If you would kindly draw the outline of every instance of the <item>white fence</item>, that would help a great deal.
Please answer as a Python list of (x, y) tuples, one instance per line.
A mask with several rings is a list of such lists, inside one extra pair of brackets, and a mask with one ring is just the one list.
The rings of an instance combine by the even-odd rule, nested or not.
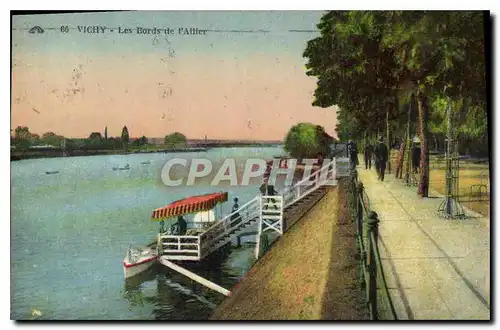
[(200, 236), (189, 236), (167, 235), (160, 235), (161, 249), (160, 253), (166, 256), (167, 259), (174, 260), (200, 260), (201, 255), (200, 250)]
[(348, 177), (350, 173), (350, 162), (349, 158), (345, 157), (338, 157), (340, 158), (335, 158), (336, 160), (336, 177), (339, 178), (344, 177)]

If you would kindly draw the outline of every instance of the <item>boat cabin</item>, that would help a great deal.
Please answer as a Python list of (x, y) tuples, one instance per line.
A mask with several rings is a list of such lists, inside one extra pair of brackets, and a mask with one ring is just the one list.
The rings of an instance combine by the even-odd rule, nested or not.
[(163, 255), (172, 260), (201, 260), (201, 246), (202, 238), (207, 238), (202, 235), (210, 228), (217, 224), (222, 218), (222, 213), (221, 204), (227, 201), (228, 197), (228, 192), (219, 192), (189, 197), (174, 202), (161, 208), (155, 209), (152, 214), (152, 220), (160, 222), (160, 228), (158, 238), (158, 251), (159, 255)]

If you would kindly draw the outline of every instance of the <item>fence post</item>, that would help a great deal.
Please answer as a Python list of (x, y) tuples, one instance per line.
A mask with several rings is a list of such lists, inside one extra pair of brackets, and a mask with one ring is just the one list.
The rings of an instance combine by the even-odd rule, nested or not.
[(163, 244), (162, 240), (161, 235), (162, 234), (158, 233), (157, 238), (157, 252), (158, 256), (161, 256), (163, 253)]
[(284, 201), (282, 196), (280, 196), (278, 200), (280, 201), (280, 235), (283, 235), (285, 231), (284, 228), (284, 224), (283, 207)]
[(356, 177), (357, 179), (357, 173), (355, 169), (350, 171), (350, 181), (349, 186), (350, 184), (350, 189), (349, 189), (353, 197), (352, 201), (352, 205), (350, 205), (354, 210), (356, 213), (357, 211), (358, 200), (356, 182), (357, 182)]
[(201, 260), (201, 241), (200, 236), (197, 236), (197, 242), (198, 256), (198, 260)]
[(357, 204), (356, 203), (357, 214), (356, 221), (357, 233), (362, 237), (363, 233), (362, 229), (363, 215), (363, 195), (364, 187), (362, 183), (363, 182), (358, 182), (358, 183), (356, 187), (356, 192), (357, 198), (356, 196)]
[(350, 173), (353, 179), (353, 180), (357, 181), (358, 177), (358, 173), (356, 169), (351, 169), (351, 172)]
[(362, 196), (364, 188), (362, 183), (359, 181), (355, 192), (356, 196), (357, 204), (355, 204), (356, 210), (356, 226), (359, 249), (361, 265), (361, 273), (360, 275), (361, 281), (360, 285), (362, 290), (366, 291), (366, 280), (365, 276), (366, 258), (366, 246), (363, 242), (364, 238), (363, 237), (364, 233), (363, 218), (363, 213), (362, 202), (363, 204)]
[[(368, 232), (368, 265), (368, 299), (370, 314), (371, 319), (375, 320), (378, 319), (377, 306), (377, 271), (375, 253), (375, 248), (374, 244), (378, 244), (378, 224), (379, 222), (377, 212), (371, 211), (368, 216), (367, 226)], [(372, 233), (374, 238), (372, 241)]]

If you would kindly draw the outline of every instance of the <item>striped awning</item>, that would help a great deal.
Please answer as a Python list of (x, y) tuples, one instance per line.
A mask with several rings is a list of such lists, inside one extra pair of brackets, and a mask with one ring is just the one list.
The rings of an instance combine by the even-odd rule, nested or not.
[(176, 201), (166, 206), (153, 210), (152, 215), (152, 220), (160, 221), (166, 218), (187, 214), (200, 212), (205, 211), (212, 209), (219, 203), (227, 201), (228, 197), (228, 192), (222, 192), (220, 193), (215, 193), (203, 195), (189, 197), (181, 200)]

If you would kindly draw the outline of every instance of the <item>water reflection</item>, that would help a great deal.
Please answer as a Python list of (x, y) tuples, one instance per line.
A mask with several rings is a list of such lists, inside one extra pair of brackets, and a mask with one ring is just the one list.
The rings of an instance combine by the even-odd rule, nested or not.
[[(123, 295), (129, 304), (131, 309), (140, 308), (147, 308), (151, 310), (151, 319), (156, 320), (207, 320), (217, 305), (224, 301), (224, 296), (207, 288), (196, 282), (157, 263), (147, 271), (125, 281)], [(253, 249), (248, 245), (238, 249), (234, 249), (229, 253), (222, 254), (202, 263), (183, 263), (183, 267), (228, 289), (232, 288), (238, 280), (248, 269), (253, 261)]]

